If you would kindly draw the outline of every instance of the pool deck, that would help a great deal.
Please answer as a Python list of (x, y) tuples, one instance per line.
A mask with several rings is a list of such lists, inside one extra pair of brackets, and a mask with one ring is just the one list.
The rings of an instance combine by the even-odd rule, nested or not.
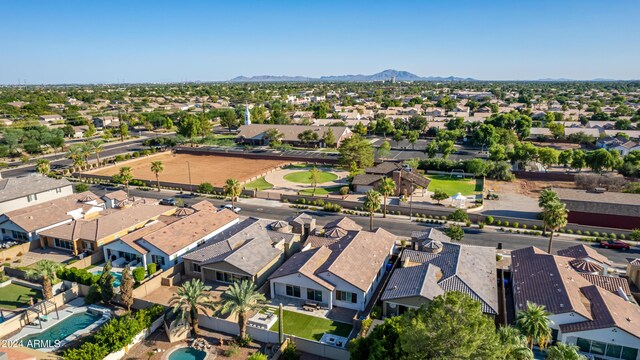
[[(39, 320), (42, 325), (42, 330), (39, 325), (26, 325), (15, 335), (8, 340), (11, 342), (17, 342), (21, 339), (28, 336), (38, 334), (58, 324), (71, 316), (85, 312), (89, 309), (84, 303), (84, 298), (77, 298), (64, 305), (66, 307), (58, 310), (59, 320), (56, 316), (55, 311), (50, 312), (48, 315), (51, 320), (45, 321)], [(54, 346), (38, 348), (39, 351), (50, 352), (86, 334), (91, 332), (110, 319), (103, 314), (103, 317), (94, 323), (83, 329), (79, 330), (62, 340)]]

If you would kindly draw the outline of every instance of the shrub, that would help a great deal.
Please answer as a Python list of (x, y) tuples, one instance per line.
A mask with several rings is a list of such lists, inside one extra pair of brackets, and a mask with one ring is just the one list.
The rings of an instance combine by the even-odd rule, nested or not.
[(252, 340), (253, 339), (249, 336), (247, 335), (243, 338), (238, 338), (236, 341), (237, 344), (241, 347), (247, 347), (251, 344)]
[(141, 267), (136, 267), (132, 272), (133, 277), (137, 284), (143, 281), (145, 276), (145, 269)]
[(149, 275), (150, 275), (154, 274), (157, 270), (157, 266), (156, 263), (151, 263), (147, 265), (147, 271)]
[(300, 358), (300, 354), (298, 353), (296, 343), (290, 340), (289, 341), (285, 349), (282, 354), (282, 359), (285, 360), (299, 360)]
[(466, 220), (465, 225), (466, 227), (470, 227), (471, 226), (471, 222), (470, 220)]
[(233, 357), (239, 354), (239, 346), (235, 344), (232, 344), (226, 351), (225, 349), (224, 355), (227, 357)]
[(595, 231), (591, 234), (595, 237), (599, 237), (600, 235), (601, 234), (597, 231)]
[(486, 219), (486, 224), (490, 225), (494, 223), (494, 218), (491, 216), (487, 216)]
[(343, 207), (338, 204), (334, 204), (327, 202), (329, 203), (324, 204), (323, 209), (324, 211), (335, 212), (341, 212)]
[(496, 222), (496, 226), (502, 226), (502, 221), (501, 220), (497, 220)]
[(577, 230), (574, 232), (578, 235), (582, 235), (583, 234), (581, 230)]
[(617, 237), (619, 237), (619, 239), (624, 240), (626, 239), (626, 235), (625, 234), (621, 234)]
[(251, 354), (248, 358), (247, 356), (247, 360), (268, 360), (267, 354), (266, 356), (265, 354), (258, 352)]
[(88, 185), (83, 183), (78, 183), (80, 184), (76, 184), (74, 188), (75, 190), (75, 192), (79, 193), (84, 192), (89, 190), (89, 189)]
[(204, 194), (209, 194), (213, 193), (214, 189), (213, 185), (212, 184), (208, 182), (204, 182), (204, 183), (199, 184), (196, 190), (198, 192)]
[(102, 298), (101, 295), (101, 291), (100, 287), (96, 284), (94, 284), (90, 286), (87, 296), (85, 298), (85, 303), (88, 304), (92, 304), (100, 302)]
[(343, 196), (348, 194), (349, 192), (349, 188), (348, 186), (345, 186), (341, 187), (339, 191), (340, 195), (344, 195)]
[(567, 233), (569, 234), (573, 234), (575, 232), (571, 229), (567, 229)]
[(538, 228), (538, 226), (537, 225), (533, 225), (531, 228), (534, 230), (537, 230)]
[(376, 319), (381, 319), (382, 313), (382, 308), (379, 306), (373, 306), (370, 314), (371, 318)]
[(515, 222), (511, 225), (515, 228), (519, 228), (519, 224), (520, 226), (519, 222)]
[(485, 223), (483, 222), (479, 222), (478, 225), (480, 229), (483, 229), (485, 227)]
[(609, 238), (614, 240), (617, 239), (617, 235), (614, 233), (610, 233), (609, 236)]
[(509, 227), (510, 225), (509, 221), (504, 221), (504, 223), (503, 223), (505, 227)]

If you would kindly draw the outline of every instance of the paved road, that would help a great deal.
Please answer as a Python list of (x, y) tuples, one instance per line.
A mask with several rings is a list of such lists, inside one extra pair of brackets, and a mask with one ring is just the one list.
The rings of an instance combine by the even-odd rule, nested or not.
[[(124, 153), (138, 151), (146, 149), (141, 143), (147, 138), (143, 138), (135, 141), (120, 143), (105, 144), (104, 151), (99, 154), (101, 158), (109, 157)], [(72, 164), (72, 160), (68, 159), (66, 153), (59, 153), (46, 158), (51, 161), (51, 167), (53, 170), (61, 168)], [(22, 176), (31, 173), (35, 172), (35, 165), (6, 170), (1, 172), (2, 178)]]
[[(461, 243), (475, 245), (497, 247), (501, 242), (504, 249), (517, 249), (533, 245), (546, 251), (548, 244), (548, 239), (537, 236), (522, 235), (488, 231), (481, 231), (477, 229), (465, 229), (465, 237)], [(271, 200), (253, 199), (242, 199), (235, 205), (241, 207), (241, 215), (277, 220), (286, 218), (302, 211), (290, 208), (289, 205)], [(393, 216), (385, 219), (380, 217), (374, 218), (374, 227), (381, 227), (399, 236), (410, 237), (411, 232), (427, 228), (427, 224), (409, 222), (406, 217), (402, 218)], [(627, 257), (640, 257), (640, 251), (637, 247), (627, 252), (597, 248), (597, 251), (606, 256), (621, 267), (627, 266)], [(317, 218), (317, 223), (321, 226), (344, 215), (312, 211), (305, 211)], [(174, 194), (163, 191), (159, 193), (155, 191), (143, 191), (131, 189), (131, 195), (158, 198), (172, 197)], [(554, 250), (562, 249), (581, 243), (573, 239), (561, 238), (554, 240)], [(366, 229), (369, 225), (368, 217), (349, 216)], [(202, 198), (192, 197), (183, 197), (185, 204), (192, 204), (202, 200)], [(91, 191), (101, 196), (108, 191), (96, 186), (92, 186)], [(230, 201), (207, 199), (217, 206), (221, 206), (229, 203)]]

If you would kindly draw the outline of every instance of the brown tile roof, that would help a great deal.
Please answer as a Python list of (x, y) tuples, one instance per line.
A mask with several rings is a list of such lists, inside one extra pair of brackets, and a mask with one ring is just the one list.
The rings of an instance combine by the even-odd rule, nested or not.
[(595, 274), (581, 273), (580, 275), (594, 285), (595, 285), (614, 294), (618, 295), (618, 290), (620, 287), (627, 296), (631, 296), (631, 291), (628, 280), (621, 277), (601, 275)]
[(305, 247), (308, 246), (311, 248), (318, 248), (324, 246), (329, 246), (334, 244), (339, 241), (340, 241), (340, 238), (330, 237), (326, 237), (313, 235), (309, 235), (307, 239), (304, 244)]
[[(73, 219), (73, 216), (67, 213), (76, 210), (81, 210), (85, 211), (96, 206), (102, 207), (103, 203), (94, 193), (88, 192), (79, 193), (20, 209), (8, 212), (4, 214), (10, 220), (25, 230), (29, 232), (35, 231), (61, 222)], [(79, 200), (88, 196), (92, 197), (97, 205), (90, 205), (80, 202)], [(81, 216), (82, 212), (77, 215)]]
[(583, 244), (579, 244), (568, 248), (557, 251), (557, 254), (561, 256), (573, 258), (575, 259), (590, 258), (599, 262), (610, 266), (612, 263), (608, 259), (608, 258), (602, 255), (592, 248)]
[(299, 273), (329, 290), (333, 290), (335, 287), (334, 285), (317, 276), (316, 272), (321, 265), (331, 256), (332, 252), (328, 248), (323, 246), (315, 249), (301, 252), (295, 254), (291, 257), (268, 278), (270, 279), (281, 277), (288, 275)]
[(30, 194), (35, 194), (58, 188), (70, 186), (72, 184), (65, 179), (57, 179), (37, 174), (33, 174), (28, 176), (2, 179), (0, 179), (0, 202), (2, 202), (27, 196)]
[(382, 175), (370, 174), (359, 174), (355, 176), (354, 177), (352, 181), (352, 185), (374, 185), (377, 181), (381, 180), (383, 176)]
[(325, 229), (338, 228), (349, 231), (358, 231), (362, 230), (362, 227), (349, 217), (342, 217), (340, 218), (330, 222), (325, 225)]
[(102, 197), (112, 200), (114, 199), (120, 201), (127, 199), (127, 193), (123, 190), (118, 190), (116, 191), (107, 193)]

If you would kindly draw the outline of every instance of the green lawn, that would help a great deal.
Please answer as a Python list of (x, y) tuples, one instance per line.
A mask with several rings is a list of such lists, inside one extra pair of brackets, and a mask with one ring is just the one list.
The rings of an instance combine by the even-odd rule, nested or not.
[(43, 298), (41, 291), (15, 284), (10, 284), (0, 289), (0, 308), (3, 308), (11, 310), (29, 305), (31, 296), (34, 298), (34, 303)]
[[(339, 191), (342, 186), (331, 186), (333, 187), (328, 187), (324, 188), (318, 187), (316, 188), (315, 195), (325, 195), (333, 193), (339, 193)], [(298, 192), (302, 195), (311, 195), (313, 194), (313, 190), (312, 188), (310, 189), (305, 189)]]
[[(352, 325), (334, 321), (328, 319), (285, 310), (283, 310), (284, 324), (284, 333), (307, 339), (319, 341), (324, 333), (331, 333), (339, 336), (348, 337), (352, 329)], [(272, 331), (278, 331), (280, 318), (270, 329)], [(274, 309), (274, 310), (277, 315), (277, 309)]]
[(264, 177), (257, 179), (246, 184), (245, 185), (245, 189), (250, 190), (255, 190), (253, 189), (260, 190), (265, 190), (273, 188), (272, 184), (266, 181)]
[[(295, 172), (285, 175), (284, 178), (285, 180), (297, 183), (307, 184), (311, 184), (310, 175), (311, 171), (298, 171), (300, 172)], [(319, 184), (335, 180), (339, 177), (333, 173), (320, 171), (318, 178), (318, 184)]]
[(476, 183), (476, 179), (470, 178), (461, 178), (451, 177), (448, 175), (430, 175), (428, 176), (431, 181), (428, 188), (429, 191), (440, 190), (444, 191), (451, 196), (456, 195), (459, 191), (463, 195), (472, 195), (477, 193), (482, 190), (477, 190)]
[(211, 136), (207, 136), (207, 137), (203, 139), (203, 144), (209, 145), (226, 146), (232, 146), (236, 145), (235, 140), (236, 136), (234, 135), (215, 135)]

